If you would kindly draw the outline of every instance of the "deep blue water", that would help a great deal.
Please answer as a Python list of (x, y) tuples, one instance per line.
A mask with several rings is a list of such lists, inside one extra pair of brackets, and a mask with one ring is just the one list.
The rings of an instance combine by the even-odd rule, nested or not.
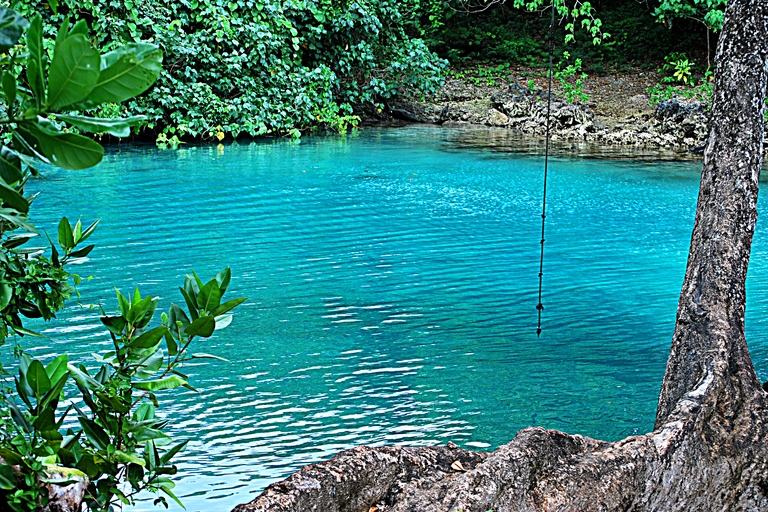
[[(538, 425), (609, 440), (651, 430), (669, 347), (695, 210), (700, 163), (666, 161), (657, 156), (602, 154), (600, 158), (583, 158), (562, 147), (551, 162), (544, 286), (544, 333), (535, 336), (540, 226), (542, 157), (508, 134), (413, 127), (394, 130), (367, 130), (355, 135), (160, 150), (152, 146), (123, 145), (112, 148), (98, 168), (78, 172), (50, 170), (30, 187), (43, 191), (34, 206), (36, 224), (54, 234), (57, 213), (88, 222), (102, 217), (91, 262), (75, 270), (94, 279), (80, 287), (82, 305), (101, 303), (115, 310), (113, 286), (161, 296), (161, 307), (183, 302), (176, 288), (192, 267), (205, 279), (229, 264), (234, 274), (228, 297), (248, 296), (231, 326), (197, 348), (234, 361), (187, 367), (199, 395), (183, 389), (166, 394), (163, 404), (173, 437), (193, 439), (180, 460), (177, 490), (190, 511), (228, 510), (294, 470), (355, 445), (456, 443), (466, 448), (491, 449), (510, 440), (520, 428)], [(111, 347), (95, 311), (74, 304), (44, 331), (52, 338), (32, 349), (38, 357), (66, 350), (82, 361)], [(759, 376), (768, 379), (766, 235), (761, 216), (749, 275), (748, 339)]]

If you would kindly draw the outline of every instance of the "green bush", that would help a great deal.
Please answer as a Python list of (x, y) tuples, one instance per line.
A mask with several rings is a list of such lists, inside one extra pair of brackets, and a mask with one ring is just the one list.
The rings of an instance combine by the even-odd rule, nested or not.
[(45, 0), (32, 0), (19, 5), (20, 12), (27, 17), (42, 11), (46, 34), (53, 36), (58, 25), (66, 18), (88, 21), (95, 46), (108, 51), (122, 44), (148, 39), (162, 49), (167, 64), (154, 87), (143, 95), (126, 103), (124, 108), (132, 114), (148, 116), (151, 131), (167, 131), (172, 128), (195, 137), (207, 138), (219, 131), (235, 137), (242, 132), (252, 136), (274, 132), (287, 133), (293, 129), (307, 129), (317, 124), (317, 116), (326, 117), (331, 103), (337, 105), (340, 118), (352, 114), (355, 106), (365, 103), (381, 104), (401, 92), (433, 93), (440, 84), (445, 62), (434, 55), (420, 39), (409, 36), (408, 30), (418, 30), (420, 15), (425, 14), (417, 1), (382, 0), (371, 2), (340, 0), (171, 0), (163, 3), (152, 0), (113, 0), (107, 3), (96, 0), (64, 0), (53, 13)]

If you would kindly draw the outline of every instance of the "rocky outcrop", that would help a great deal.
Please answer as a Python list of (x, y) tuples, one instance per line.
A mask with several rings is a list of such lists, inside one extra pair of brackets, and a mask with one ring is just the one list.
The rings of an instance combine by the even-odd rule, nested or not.
[(473, 452), (459, 448), (452, 442), (446, 446), (430, 447), (358, 447), (339, 453), (330, 460), (306, 467), (285, 480), (271, 485), (254, 501), (236, 507), (233, 512), (281, 512), (292, 511), (315, 512), (366, 511), (386, 510), (415, 490), (436, 487), (441, 482), (454, 478), (478, 467), (490, 454)]
[[(615, 145), (631, 145), (647, 147), (682, 147), (689, 149), (702, 146), (709, 132), (709, 103), (681, 98), (673, 98), (657, 104), (652, 110), (647, 105), (647, 97), (639, 95), (627, 99), (627, 103), (636, 106), (635, 113), (618, 119), (603, 115), (596, 104), (584, 105), (570, 103), (560, 96), (553, 95), (551, 107), (551, 132), (553, 140), (584, 141)], [(434, 103), (407, 102), (398, 112), (407, 112), (407, 116), (397, 115), (401, 119), (452, 126), (471, 124), (511, 129), (523, 133), (542, 135), (546, 134), (547, 94), (540, 90), (533, 91), (518, 83), (513, 83), (503, 90), (492, 91), (486, 88), (479, 92), (488, 95), (484, 97), (471, 96), (470, 91), (463, 89), (456, 94), (448, 95), (449, 101)]]

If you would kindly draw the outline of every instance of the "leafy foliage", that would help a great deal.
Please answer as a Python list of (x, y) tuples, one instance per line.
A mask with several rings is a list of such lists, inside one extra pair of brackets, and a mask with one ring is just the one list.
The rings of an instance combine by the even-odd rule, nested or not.
[[(207, 138), (221, 132), (234, 137), (243, 132), (253, 136), (273, 132), (286, 133), (293, 129), (306, 129), (317, 124), (318, 117), (328, 125), (344, 124), (343, 118), (353, 114), (353, 106), (362, 103), (379, 104), (406, 91), (433, 93), (440, 84), (445, 62), (435, 56), (422, 40), (409, 35), (420, 32), (419, 16), (425, 14), (419, 0), (381, 0), (373, 2), (337, 0), (203, 0), (156, 2), (145, 0), (117, 0), (107, 3), (90, 0), (61, 2), (56, 12), (49, 11), (45, 0), (32, 0), (21, 7), (23, 15), (44, 11), (43, 28), (50, 36), (67, 16), (87, 22), (91, 27), (97, 47), (131, 53), (131, 63), (112, 53), (104, 55), (114, 76), (130, 65), (135, 75), (156, 62), (143, 63), (142, 59), (149, 46), (131, 47), (138, 40), (149, 40), (162, 49), (168, 63), (154, 87), (125, 105), (130, 113), (148, 116), (150, 129)], [(104, 103), (117, 103), (125, 99), (101, 82), (90, 99)]]
[[(663, 24), (657, 23), (652, 11), (645, 3), (612, 1), (604, 1), (594, 5), (602, 22), (600, 26), (612, 35), (595, 46), (591, 37), (587, 38), (575, 27), (575, 40), (562, 44), (568, 34), (565, 21), (572, 18), (558, 19), (555, 31), (555, 60), (561, 59), (565, 50), (582, 59), (584, 69), (590, 73), (608, 72), (613, 69), (641, 65), (655, 68), (663, 57), (673, 51), (686, 51), (691, 55), (706, 51), (704, 35), (697, 22), (686, 19), (677, 20), (674, 31), (668, 30)], [(425, 38), (430, 48), (456, 66), (475, 61), (540, 66), (548, 64), (548, 37), (550, 18), (546, 14), (510, 9), (512, 2), (493, 5), (482, 11), (468, 14), (460, 12), (444, 20), (443, 26), (428, 32)]]
[[(133, 504), (134, 496), (145, 490), (163, 494), (178, 502), (169, 476), (178, 471), (170, 460), (186, 446), (186, 441), (166, 449), (171, 439), (162, 431), (169, 422), (156, 418), (157, 394), (182, 386), (194, 390), (179, 367), (192, 359), (221, 358), (189, 351), (194, 339), (209, 337), (232, 322), (230, 311), (246, 299), (222, 300), (232, 278), (228, 267), (204, 284), (196, 274), (188, 275), (181, 290), (188, 311), (172, 303), (161, 324), (150, 328), (159, 301), (136, 291), (127, 297), (117, 291), (119, 313), (101, 316), (115, 350), (96, 358), (96, 368), (73, 364), (66, 353), (45, 364), (15, 347), (19, 361), (14, 391), (4, 388), (0, 394), (0, 498), (14, 511), (40, 510), (49, 500), (45, 483), (68, 484), (70, 480), (51, 481), (49, 475), (64, 468), (90, 480), (86, 500), (89, 510), (112, 511), (117, 504)], [(8, 56), (0, 61), (5, 118), (0, 118), (3, 133), (14, 146), (0, 148), (0, 344), (11, 334), (41, 336), (23, 327), (21, 317), (52, 319), (72, 292), (69, 280), (79, 285), (80, 279), (66, 270), (65, 264), (85, 261), (95, 245), (82, 246), (96, 230), (98, 220), (86, 227), (78, 220), (74, 225), (65, 217), (58, 223), (56, 245), (49, 237), (50, 257), (43, 256), (47, 249), (22, 247), (39, 234), (28, 218), (33, 196), (25, 196), (25, 187), (38, 161), (76, 171), (99, 163), (104, 150), (98, 143), (74, 131), (123, 136), (146, 119), (142, 116), (107, 118), (59, 112), (63, 109), (81, 111), (129, 99), (151, 87), (161, 72), (162, 53), (157, 46), (143, 42), (128, 43), (103, 54), (92, 47), (85, 22), (71, 24), (65, 19), (55, 33), (55, 41), (45, 41), (43, 19), (38, 13), (30, 23), (13, 11), (0, 6), (0, 46)], [(87, 410), (71, 405), (61, 411), (59, 406), (71, 390), (70, 377)], [(63, 429), (65, 419), (74, 408), (80, 427)], [(26, 29), (26, 48), (19, 42)], [(161, 494), (155, 503), (168, 504)]]
[(654, 14), (662, 22), (670, 21), (677, 18), (686, 18), (698, 20), (706, 25), (708, 29), (715, 31), (719, 31), (722, 27), (727, 0), (660, 0), (660, 5), (655, 9)]
[[(585, 102), (589, 99), (589, 95), (583, 92), (583, 81), (587, 78), (587, 74), (582, 72), (582, 63), (581, 59), (575, 59), (574, 63), (568, 65), (554, 73), (554, 78), (558, 81), (560, 89), (570, 103)], [(569, 56), (566, 51), (565, 57), (568, 58)]]

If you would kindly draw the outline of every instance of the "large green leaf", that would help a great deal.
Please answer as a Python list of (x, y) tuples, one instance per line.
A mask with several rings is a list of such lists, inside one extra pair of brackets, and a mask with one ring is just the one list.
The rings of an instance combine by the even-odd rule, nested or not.
[(207, 337), (211, 336), (215, 329), (215, 318), (212, 316), (204, 316), (206, 317), (201, 317), (195, 320), (184, 329), (185, 334), (192, 337), (196, 336)]
[(163, 454), (160, 460), (160, 464), (164, 465), (168, 464), (174, 455), (185, 449), (189, 441), (187, 440), (173, 447)]
[(65, 169), (78, 170), (93, 167), (101, 161), (104, 151), (102, 146), (89, 138), (75, 134), (58, 132), (39, 122), (24, 124), (29, 131), (37, 140), (39, 149), (51, 163)]
[(68, 364), (68, 354), (64, 354), (59, 356), (49, 363), (45, 368), (51, 382), (58, 382), (61, 378), (68, 370), (67, 366)]
[(39, 360), (33, 360), (27, 369), (25, 377), (30, 387), (32, 388), (34, 396), (40, 398), (51, 389), (51, 382), (45, 370), (45, 368)]
[(186, 385), (186, 381), (174, 375), (162, 379), (138, 382), (133, 382), (133, 388), (141, 390), (154, 391), (170, 389)]
[(227, 267), (216, 274), (214, 278), (217, 282), (222, 296), (223, 296), (228, 288), (229, 284), (231, 280), (231, 268)]
[(158, 326), (144, 333), (131, 342), (129, 346), (132, 348), (150, 348), (158, 344), (163, 338), (168, 328), (164, 326)]
[(76, 34), (68, 37), (55, 49), (48, 76), (48, 104), (54, 111), (85, 99), (92, 91), (98, 80), (101, 66), (101, 57), (97, 51), (91, 47), (90, 42), (81, 34)]
[(78, 418), (89, 441), (99, 449), (105, 449), (111, 443), (108, 435), (101, 426), (94, 421), (83, 417)]
[(73, 233), (71, 225), (68, 220), (67, 217), (63, 217), (60, 221), (58, 227), (58, 242), (61, 248), (67, 250), (74, 246), (74, 240)]
[(214, 309), (211, 313), (212, 316), (219, 316), (233, 309), (240, 304), (248, 299), (245, 298), (236, 298), (238, 299), (233, 299), (223, 303)]
[(124, 118), (105, 119), (74, 115), (57, 114), (56, 118), (64, 121), (86, 132), (93, 133), (106, 133), (118, 137), (125, 137), (130, 136), (130, 127), (140, 126), (147, 120), (146, 116), (135, 116)]
[(139, 379), (149, 379), (156, 373), (163, 363), (164, 356), (164, 352), (162, 349), (158, 349), (145, 359), (144, 361), (140, 362), (140, 367), (134, 376)]
[(29, 85), (35, 96), (38, 106), (44, 101), (45, 97), (44, 73), (46, 53), (43, 47), (42, 32), (42, 16), (38, 13), (32, 20), (26, 35), (27, 46), (29, 54), (27, 68), (26, 72)]
[(20, 40), (23, 31), (30, 25), (21, 15), (14, 11), (5, 7), (0, 7), (0, 53), (5, 53)]
[(0, 178), (8, 184), (12, 185), (22, 179), (21, 160), (16, 152), (4, 146), (0, 150)]
[(14, 209), (23, 214), (27, 214), (29, 210), (29, 203), (20, 192), (18, 192), (15, 188), (10, 186), (3, 182), (0, 182), (0, 198), (6, 206)]
[(0, 489), (7, 490), (11, 490), (15, 489), (16, 485), (16, 475), (11, 466), (4, 464), (0, 464)]
[(12, 225), (18, 226), (28, 232), (34, 233), (38, 233), (34, 226), (29, 222), (27, 216), (14, 209), (8, 208), (0, 208), (0, 219), (7, 222)]
[(10, 72), (5, 72), (2, 76), (2, 86), (3, 90), (10, 116), (15, 111), (15, 104), (17, 93), (17, 83), (14, 74)]
[(220, 305), (221, 295), (218, 283), (215, 278), (202, 286), (196, 300), (198, 308), (208, 312), (210, 312)]
[(0, 310), (4, 309), (10, 302), (13, 296), (13, 288), (6, 282), (2, 282), (0, 285)]
[(95, 104), (108, 103), (119, 103), (142, 93), (152, 85), (161, 73), (162, 67), (162, 52), (157, 46), (146, 43), (130, 43), (102, 56), (102, 68), (95, 86), (86, 100)]
[(130, 463), (139, 465), (144, 466), (145, 464), (144, 458), (134, 453), (127, 453), (120, 450), (116, 450), (115, 455), (119, 463)]

